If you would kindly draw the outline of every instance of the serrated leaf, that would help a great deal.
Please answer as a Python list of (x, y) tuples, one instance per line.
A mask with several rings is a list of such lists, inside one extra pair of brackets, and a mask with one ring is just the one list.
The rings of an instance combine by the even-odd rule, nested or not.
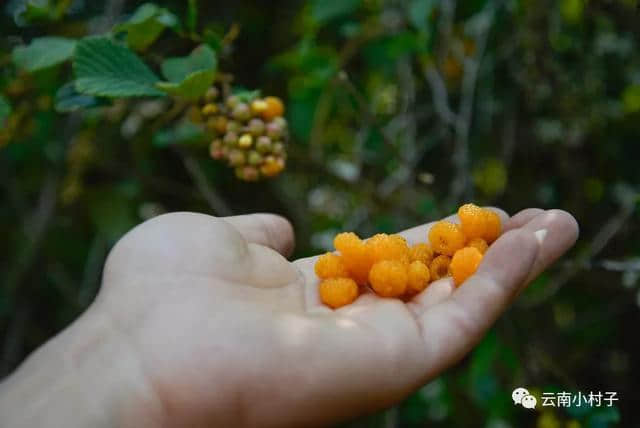
[(151, 3), (145, 3), (139, 7), (127, 21), (114, 27), (113, 33), (127, 32), (127, 45), (136, 50), (144, 50), (156, 40), (167, 27), (175, 27), (179, 24), (176, 16), (168, 10)]
[(207, 70), (215, 71), (217, 64), (215, 52), (208, 45), (200, 45), (193, 50), (187, 57), (179, 57), (169, 58), (164, 61), (161, 66), (162, 72), (165, 78), (172, 82), (180, 82), (185, 79), (192, 73), (196, 71)]
[(78, 91), (85, 94), (107, 97), (155, 96), (165, 95), (154, 86), (160, 79), (144, 64), (136, 54), (126, 47), (118, 44), (109, 38), (101, 37), (93, 37), (81, 40), (77, 45), (74, 62), (74, 69), (76, 76), (75, 86)]
[(213, 82), (215, 78), (215, 72), (211, 70), (202, 70), (191, 73), (182, 81), (178, 83), (172, 82), (160, 82), (156, 83), (157, 87), (171, 95), (191, 99), (195, 99), (203, 95)]
[(1, 93), (0, 96), (0, 125), (4, 123), (4, 121), (10, 114), (12, 110), (11, 106), (8, 100)]
[(198, 142), (203, 140), (204, 134), (203, 129), (191, 122), (183, 122), (172, 128), (164, 129), (158, 132), (153, 136), (152, 143), (158, 147), (165, 147), (177, 144), (188, 144)]
[(84, 108), (94, 107), (105, 104), (104, 99), (100, 99), (90, 95), (82, 94), (76, 91), (75, 82), (69, 82), (58, 89), (56, 93), (54, 106), (57, 112), (65, 113), (75, 111)]
[(44, 37), (33, 39), (29, 45), (16, 47), (13, 51), (12, 56), (14, 63), (19, 67), (31, 72), (50, 67), (61, 63), (69, 59), (73, 56), (74, 49), (76, 45), (76, 40), (62, 37)]

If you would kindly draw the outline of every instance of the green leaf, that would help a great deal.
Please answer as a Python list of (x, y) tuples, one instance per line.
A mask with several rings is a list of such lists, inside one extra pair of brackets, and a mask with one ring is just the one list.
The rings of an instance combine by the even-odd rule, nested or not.
[(311, 7), (311, 15), (316, 22), (321, 24), (336, 18), (346, 15), (355, 11), (360, 6), (360, 0), (313, 0)]
[(207, 45), (200, 45), (193, 50), (187, 57), (179, 57), (169, 58), (164, 61), (161, 66), (162, 72), (165, 78), (172, 82), (180, 82), (193, 72), (203, 70), (211, 70), (215, 71), (217, 64), (215, 52)]
[(155, 86), (172, 95), (184, 97), (190, 99), (197, 98), (202, 95), (213, 82), (215, 75), (215, 71), (217, 64), (215, 53), (208, 45), (200, 45), (191, 52), (188, 56), (184, 57), (169, 58), (164, 61), (161, 67), (163, 74), (170, 82), (158, 82)]
[(165, 147), (176, 144), (188, 144), (202, 141), (204, 136), (203, 129), (191, 122), (183, 122), (172, 128), (164, 129), (155, 134), (152, 141), (155, 146), (160, 147)]
[(126, 47), (115, 43), (112, 39), (101, 37), (92, 37), (81, 40), (77, 45), (74, 63), (76, 78), (75, 86), (78, 91), (85, 94), (108, 97), (153, 96), (160, 96), (164, 94), (153, 85), (160, 80), (142, 61), (138, 56)]
[(29, 45), (16, 47), (13, 51), (12, 56), (14, 62), (18, 67), (23, 68), (30, 72), (32, 72), (59, 64), (69, 59), (73, 56), (74, 49), (76, 45), (76, 40), (60, 37), (43, 37), (34, 39)]
[(167, 27), (174, 28), (178, 26), (178, 20), (176, 16), (168, 10), (151, 3), (145, 3), (139, 7), (127, 21), (114, 27), (113, 33), (127, 32), (127, 42), (128, 46), (135, 50), (144, 50), (154, 42), (162, 33)]
[(10, 105), (8, 100), (1, 93), (0, 95), (0, 123), (1, 125), (4, 121), (10, 114), (12, 110), (11, 105)]
[(203, 95), (213, 82), (215, 78), (215, 72), (211, 70), (202, 70), (191, 73), (182, 81), (178, 83), (170, 82), (159, 82), (155, 85), (160, 89), (171, 95), (191, 99), (195, 99)]
[(76, 91), (75, 82), (69, 82), (58, 89), (56, 93), (54, 106), (57, 112), (65, 113), (75, 111), (80, 109), (93, 107), (106, 104), (104, 99), (100, 99), (90, 95), (82, 94)]
[(409, 5), (408, 14), (409, 20), (414, 27), (420, 30), (428, 30), (428, 19), (433, 9), (434, 5), (434, 0), (412, 0)]

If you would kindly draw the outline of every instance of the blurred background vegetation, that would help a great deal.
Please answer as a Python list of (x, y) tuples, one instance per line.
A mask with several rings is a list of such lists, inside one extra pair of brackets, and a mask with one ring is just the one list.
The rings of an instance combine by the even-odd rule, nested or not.
[[(637, 207), (640, 188), (640, 25), (637, 0), (292, 0), (216, 2), (170, 1), (144, 6), (135, 1), (15, 0), (1, 3), (0, 34), (0, 376), (9, 373), (30, 352), (77, 317), (97, 293), (104, 258), (117, 239), (136, 224), (166, 211), (191, 210), (217, 215), (270, 211), (290, 217), (297, 231), (297, 257), (327, 250), (336, 231), (354, 230), (364, 236), (380, 231), (392, 232), (451, 213), (463, 201), (497, 205), (512, 213), (530, 206), (565, 208), (581, 223), (581, 238), (573, 251), (532, 285), (468, 358), (391, 410), (348, 424), (352, 427), (482, 426), (487, 427), (578, 427), (639, 426), (640, 349), (637, 329), (640, 324), (640, 232)], [(236, 179), (231, 169), (209, 157), (206, 143), (183, 133), (170, 115), (177, 100), (170, 97), (99, 97), (78, 93), (74, 84), (74, 39), (112, 33), (117, 43), (126, 44), (156, 73), (165, 57), (185, 56), (200, 43), (215, 51), (218, 74), (233, 75), (235, 88), (255, 89), (283, 98), (291, 132), (287, 169), (277, 178), (250, 183)], [(616, 391), (620, 399), (614, 407), (539, 408), (535, 413), (513, 406), (510, 391), (522, 385), (539, 395), (543, 391)], [(65, 37), (54, 49), (31, 42), (43, 36)]]

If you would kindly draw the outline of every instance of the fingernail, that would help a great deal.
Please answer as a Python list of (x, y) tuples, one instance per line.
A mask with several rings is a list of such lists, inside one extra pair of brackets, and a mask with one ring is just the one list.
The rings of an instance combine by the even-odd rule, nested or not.
[(533, 233), (541, 246), (547, 233), (547, 229), (540, 229), (536, 231)]

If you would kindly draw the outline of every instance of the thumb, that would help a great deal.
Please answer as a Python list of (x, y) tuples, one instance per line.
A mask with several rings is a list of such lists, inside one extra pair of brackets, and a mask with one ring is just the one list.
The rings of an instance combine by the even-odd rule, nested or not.
[(271, 248), (286, 257), (290, 256), (294, 248), (295, 242), (293, 229), (289, 221), (279, 215), (263, 213), (252, 214), (226, 217), (222, 219), (230, 224), (244, 237), (247, 242), (262, 245)]

